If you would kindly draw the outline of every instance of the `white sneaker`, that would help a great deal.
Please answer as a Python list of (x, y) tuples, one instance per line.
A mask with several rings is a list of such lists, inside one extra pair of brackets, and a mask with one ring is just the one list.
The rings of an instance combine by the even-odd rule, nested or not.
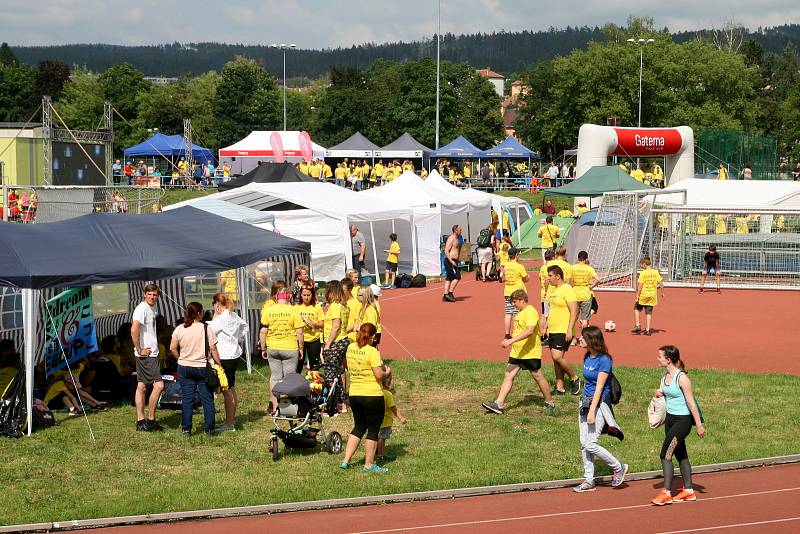
[(626, 475), (628, 471), (628, 464), (623, 464), (620, 470), (614, 471), (611, 483), (611, 487), (617, 487), (621, 485), (624, 481)]
[(595, 491), (596, 487), (594, 483), (591, 483), (585, 480), (577, 486), (573, 487), (573, 491), (578, 493), (585, 492), (590, 492)]

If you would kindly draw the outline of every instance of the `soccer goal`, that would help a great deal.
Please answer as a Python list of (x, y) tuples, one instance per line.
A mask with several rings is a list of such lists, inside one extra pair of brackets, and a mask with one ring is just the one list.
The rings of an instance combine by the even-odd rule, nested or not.
[[(800, 209), (752, 207), (730, 208), (692, 208), (680, 206), (672, 207), (656, 205), (652, 209), (650, 229), (642, 246), (642, 255), (650, 254), (654, 266), (666, 274), (665, 285), (698, 287), (704, 266), (704, 256), (710, 246), (715, 246), (720, 256), (721, 286), (729, 288), (800, 289)], [(705, 283), (712, 288), (716, 281), (711, 279)]]

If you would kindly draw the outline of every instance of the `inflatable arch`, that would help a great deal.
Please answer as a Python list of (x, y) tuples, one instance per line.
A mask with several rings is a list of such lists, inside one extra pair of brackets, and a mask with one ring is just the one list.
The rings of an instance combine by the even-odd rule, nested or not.
[(617, 127), (585, 124), (579, 129), (576, 177), (580, 177), (593, 166), (606, 166), (610, 155), (621, 156), (625, 158), (664, 156), (666, 159), (664, 171), (667, 183), (671, 184), (694, 177), (694, 143), (693, 130), (686, 125), (673, 128), (647, 128)]

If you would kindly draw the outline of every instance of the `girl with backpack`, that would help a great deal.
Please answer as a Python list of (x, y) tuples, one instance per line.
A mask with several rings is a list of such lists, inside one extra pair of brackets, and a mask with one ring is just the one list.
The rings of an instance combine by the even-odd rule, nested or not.
[[(693, 393), (691, 382), (685, 371), (685, 367), (677, 347), (670, 345), (666, 345), (659, 348), (657, 361), (666, 371), (662, 377), (660, 388), (656, 392), (656, 397), (666, 397), (665, 438), (660, 452), (665, 486), (651, 502), (655, 505), (660, 506), (678, 502), (692, 502), (697, 500), (692, 486), (691, 471), (685, 440), (694, 424), (698, 437), (703, 438), (705, 434), (702, 415)], [(678, 459), (682, 479), (684, 486), (676, 495), (672, 496), (671, 487), (674, 473), (673, 456)]]
[(590, 492), (596, 489), (594, 478), (594, 459), (599, 458), (613, 470), (612, 487), (618, 487), (623, 483), (628, 470), (628, 465), (622, 463), (598, 443), (598, 439), (605, 425), (610, 423), (613, 416), (609, 406), (611, 393), (611, 377), (613, 362), (605, 343), (602, 331), (597, 326), (589, 326), (582, 331), (581, 346), (587, 351), (584, 357), (583, 373), (585, 382), (583, 395), (579, 405), (579, 422), (581, 453), (584, 465), (584, 481), (572, 489), (576, 492)]

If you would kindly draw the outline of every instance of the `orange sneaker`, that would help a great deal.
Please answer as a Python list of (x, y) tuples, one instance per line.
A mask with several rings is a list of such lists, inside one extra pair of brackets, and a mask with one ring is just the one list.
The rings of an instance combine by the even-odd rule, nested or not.
[(672, 497), (672, 501), (677, 503), (678, 502), (693, 502), (697, 500), (695, 492), (693, 491), (690, 492), (685, 490), (684, 488), (681, 488), (680, 492), (676, 495)]
[(651, 503), (655, 505), (660, 506), (671, 504), (674, 501), (671, 495), (666, 493), (666, 491), (662, 489), (655, 498), (651, 500)]

